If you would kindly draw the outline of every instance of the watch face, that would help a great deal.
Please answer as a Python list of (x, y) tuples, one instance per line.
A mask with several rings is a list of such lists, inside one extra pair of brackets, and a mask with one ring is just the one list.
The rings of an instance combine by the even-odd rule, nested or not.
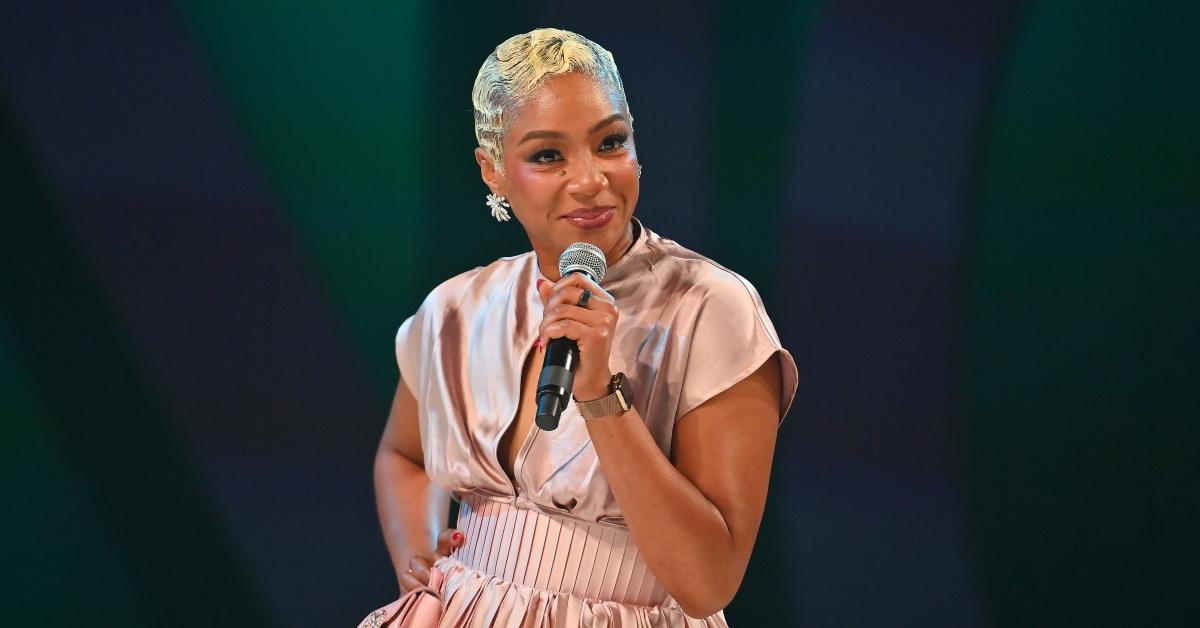
[(615, 375), (612, 383), (613, 393), (616, 397), (623, 411), (627, 411), (630, 407), (627, 391), (625, 389), (627, 378), (623, 372)]

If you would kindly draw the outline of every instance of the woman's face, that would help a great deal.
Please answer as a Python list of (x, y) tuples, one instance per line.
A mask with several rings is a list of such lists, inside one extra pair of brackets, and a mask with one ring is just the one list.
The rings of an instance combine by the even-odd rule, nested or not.
[(486, 151), (477, 148), (476, 155), (485, 182), (497, 193), (506, 197), (527, 234), (542, 265), (557, 264), (558, 257), (569, 244), (580, 241), (591, 243), (604, 250), (610, 264), (620, 257), (631, 243), (630, 221), (639, 196), (638, 165), (628, 111), (619, 94), (612, 93), (584, 74), (574, 73), (549, 78), (528, 102), (515, 112), (503, 141), (504, 173), (499, 174)]

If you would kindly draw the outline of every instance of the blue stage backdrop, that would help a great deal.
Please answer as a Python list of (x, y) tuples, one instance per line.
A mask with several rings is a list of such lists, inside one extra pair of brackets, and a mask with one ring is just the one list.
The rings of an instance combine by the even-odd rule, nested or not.
[(8, 503), (0, 530), (6, 578), (0, 590), (0, 625), (61, 621), (102, 626), (349, 626), (397, 592), (375, 515), (370, 467), (396, 379), (394, 330), (440, 280), (528, 247), (519, 226), (490, 219), (475, 164), (469, 91), (480, 62), (505, 37), (544, 25), (579, 31), (611, 49), (624, 75), (645, 172), (638, 214), (648, 226), (735, 269), (757, 285), (801, 371), (800, 395), (781, 429), (767, 514), (743, 588), (726, 613), (734, 626), (1166, 625), (1197, 614), (1200, 597), (1195, 376), (1200, 185), (1200, 4), (1180, 2), (881, 1), (556, 3), (442, 2), (279, 3), (246, 1), (48, 2), (7, 5), (0, 18), (0, 286), (0, 486)]

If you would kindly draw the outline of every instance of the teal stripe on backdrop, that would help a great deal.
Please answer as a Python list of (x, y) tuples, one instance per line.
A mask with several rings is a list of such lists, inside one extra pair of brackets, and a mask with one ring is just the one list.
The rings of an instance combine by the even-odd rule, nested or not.
[[(776, 290), (787, 290), (786, 275), (780, 275), (780, 264), (787, 265), (786, 242), (777, 236), (784, 231), (788, 177), (796, 168), (789, 140), (794, 136), (781, 121), (795, 120), (807, 44), (825, 2), (811, 1), (765, 5), (752, 11), (739, 2), (721, 2), (712, 21), (713, 61), (710, 124), (704, 132), (711, 138), (708, 190), (713, 200), (704, 219), (710, 249), (703, 252), (752, 281), (770, 309)], [(793, 528), (788, 522), (795, 516), (779, 488), (787, 466), (778, 460), (773, 469), (773, 481), (754, 554), (739, 592), (726, 611), (731, 621), (744, 626), (796, 625), (804, 603), (796, 593), (796, 582), (788, 577), (795, 569), (787, 552), (779, 551), (778, 544), (787, 543)]]
[[(45, 609), (52, 608), (65, 615), (76, 616), (85, 613), (103, 617), (117, 625), (151, 625), (149, 609), (137, 580), (120, 547), (113, 544), (95, 502), (100, 498), (86, 477), (87, 471), (76, 467), (57, 430), (54, 415), (40, 395), (28, 366), (16, 355), (8, 328), (0, 331), (0, 399), (4, 399), (5, 419), (0, 425), (0, 492), (9, 503), (3, 526), (3, 555), (8, 566), (20, 566), (20, 578), (5, 579), (4, 593), (5, 600), (21, 600), (23, 604), (0, 603), (0, 625), (11, 626), (35, 625), (46, 621)], [(63, 587), (63, 582), (71, 582), (75, 586)]]
[(996, 624), (1099, 625), (1157, 625), (1180, 619), (1199, 593), (1194, 532), (1200, 510), (1194, 484), (1197, 405), (1188, 354), (1195, 355), (1197, 286), (1194, 278), (1200, 162), (1200, 120), (1194, 113), (1200, 98), (1200, 57), (1195, 56), (1195, 33), (1200, 31), (1200, 10), (1191, 4), (1044, 2), (1033, 5), (1014, 45), (985, 152), (969, 243), (964, 376), (969, 430), (971, 496), (977, 567)]
[(396, 327), (419, 303), (429, 288), (427, 258), (438, 225), (430, 208), (431, 143), (430, 70), (434, 54), (427, 6), (420, 2), (358, 2), (354, 11), (337, 4), (292, 4), (180, 1), (176, 4), (186, 19), (236, 121), (240, 125), (269, 185), (310, 258), (319, 285), (325, 291), (382, 401), (388, 400), (395, 385), (395, 368), (390, 346)]
[(767, 300), (779, 284), (777, 250), (781, 243), (776, 235), (783, 232), (788, 175), (795, 171), (794, 152), (788, 141), (794, 136), (780, 121), (798, 120), (794, 110), (799, 105), (804, 55), (815, 22), (827, 3), (810, 0), (802, 2), (774, 3), (748, 10), (743, 2), (721, 2), (712, 23), (713, 56), (711, 106), (711, 122), (706, 132), (712, 139), (708, 186), (712, 197), (711, 214), (705, 217), (711, 239), (711, 250), (703, 252), (751, 280)]
[[(0, 611), (19, 615), (2, 625), (45, 623), (48, 608), (64, 616), (107, 623), (111, 618), (128, 619), (128, 625), (223, 626), (272, 625), (247, 579), (188, 460), (188, 453), (91, 269), (62, 218), (62, 209), (4, 101), (0, 100), (0, 196), (6, 203), (6, 224), (0, 231), (0, 294), (5, 299), (0, 326), (0, 366), (3, 398), (14, 419), (1, 422), (0, 442), (14, 449), (3, 477), (17, 489), (3, 494), (23, 513), (4, 517), (4, 555), (23, 580), (18, 585), (5, 582), (5, 601)], [(28, 596), (7, 597), (23, 589)], [(37, 609), (36, 617), (20, 617)]]

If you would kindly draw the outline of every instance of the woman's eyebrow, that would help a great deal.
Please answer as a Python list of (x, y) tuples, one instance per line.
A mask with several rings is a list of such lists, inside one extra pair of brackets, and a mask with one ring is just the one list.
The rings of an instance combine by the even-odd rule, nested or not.
[[(518, 143), (518, 146), (530, 140), (537, 139), (560, 139), (566, 136), (564, 133), (558, 131), (544, 130), (534, 130), (526, 133)], [(621, 113), (617, 113), (605, 118), (589, 129), (588, 134), (593, 133), (617, 120), (624, 120), (625, 116)]]
[(602, 120), (589, 129), (589, 134), (597, 131), (617, 120), (624, 120), (625, 116), (621, 113), (616, 113)]

